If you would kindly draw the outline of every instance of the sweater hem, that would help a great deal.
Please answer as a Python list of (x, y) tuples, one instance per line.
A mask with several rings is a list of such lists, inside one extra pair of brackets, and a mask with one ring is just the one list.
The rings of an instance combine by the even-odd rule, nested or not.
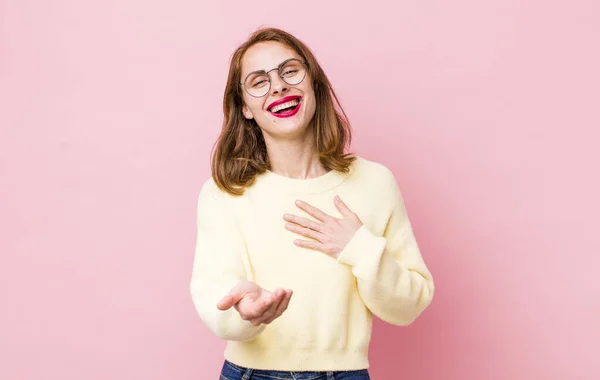
[(278, 347), (249, 350), (239, 346), (233, 342), (229, 342), (224, 353), (224, 358), (237, 366), (259, 370), (288, 371), (344, 371), (369, 369), (368, 348), (340, 349), (336, 349), (327, 350), (311, 348), (290, 350), (285, 347)]

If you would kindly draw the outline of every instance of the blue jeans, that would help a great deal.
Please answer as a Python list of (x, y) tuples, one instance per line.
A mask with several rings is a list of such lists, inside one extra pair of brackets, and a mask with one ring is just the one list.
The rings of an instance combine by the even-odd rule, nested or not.
[(225, 360), (222, 369), (220, 376), (220, 380), (370, 380), (369, 374), (367, 369), (347, 371), (331, 371), (309, 372), (291, 372), (253, 369), (242, 367)]

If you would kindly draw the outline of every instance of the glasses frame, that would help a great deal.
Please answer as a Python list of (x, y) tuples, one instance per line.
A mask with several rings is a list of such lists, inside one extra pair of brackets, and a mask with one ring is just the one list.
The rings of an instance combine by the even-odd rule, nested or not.
[[(269, 75), (270, 72), (276, 70), (278, 71), (278, 76), (287, 84), (293, 86), (300, 84), (305, 79), (308, 67), (307, 61), (303, 61), (297, 58), (289, 58), (281, 63), (276, 67), (266, 71), (264, 70), (260, 70), (254, 71), (248, 74), (245, 78), (244, 82), (240, 82), (240, 85), (244, 87), (245, 91), (251, 96), (256, 98), (260, 98), (266, 96), (270, 92), (272, 83), (271, 78)], [(303, 78), (299, 82), (294, 84), (288, 83), (285, 79), (281, 74), (281, 68), (286, 64), (291, 61), (297, 61), (304, 66), (305, 72)], [(268, 80), (268, 87), (265, 94), (258, 96), (252, 95), (249, 91), (245, 84), (247, 81), (249, 76), (258, 73), (263, 73), (267, 76)]]

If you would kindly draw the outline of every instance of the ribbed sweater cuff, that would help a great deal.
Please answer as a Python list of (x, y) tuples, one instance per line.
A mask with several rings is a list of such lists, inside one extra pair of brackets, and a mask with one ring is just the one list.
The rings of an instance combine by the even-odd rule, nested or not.
[(364, 259), (368, 260), (379, 261), (380, 256), (385, 248), (386, 240), (384, 237), (379, 237), (375, 235), (363, 224), (356, 232), (354, 236), (338, 256), (338, 262), (349, 265), (354, 266)]

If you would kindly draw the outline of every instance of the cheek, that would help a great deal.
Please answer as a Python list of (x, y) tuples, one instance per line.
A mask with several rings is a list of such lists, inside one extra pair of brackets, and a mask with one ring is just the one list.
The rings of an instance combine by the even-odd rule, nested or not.
[(303, 91), (304, 91), (306, 98), (306, 107), (305, 111), (307, 111), (311, 113), (312, 114), (313, 113), (316, 106), (316, 99), (315, 94), (312, 87), (311, 86), (307, 86)]
[(316, 108), (316, 100), (313, 93), (307, 100), (305, 104), (305, 109), (304, 111), (307, 116), (311, 117), (314, 115)]
[(254, 117), (260, 117), (260, 116), (262, 112), (262, 106), (263, 106), (262, 102), (258, 101), (255, 99), (245, 99), (245, 109), (251, 113)]

